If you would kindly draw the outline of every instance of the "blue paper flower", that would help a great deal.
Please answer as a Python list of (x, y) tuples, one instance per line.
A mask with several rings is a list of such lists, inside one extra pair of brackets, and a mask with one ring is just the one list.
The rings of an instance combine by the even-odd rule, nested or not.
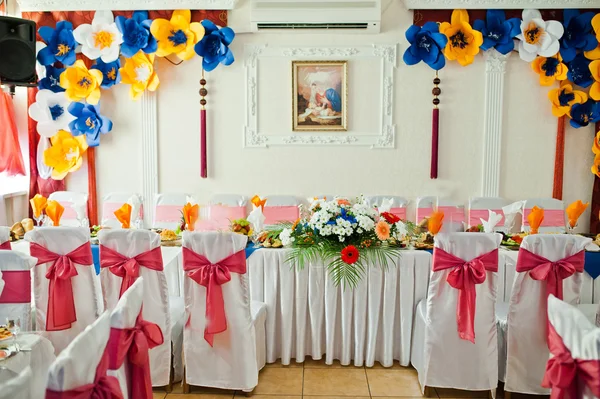
[(568, 68), (569, 70), (567, 74), (568, 79), (575, 84), (584, 88), (590, 86), (594, 81), (593, 77), (589, 68), (590, 61), (584, 55), (580, 53), (570, 62), (568, 64)]
[(408, 65), (414, 65), (422, 61), (432, 68), (436, 70), (442, 69), (445, 65), (445, 59), (442, 50), (447, 45), (447, 37), (443, 34), (439, 33), (439, 29), (437, 23), (433, 22), (427, 22), (421, 27), (413, 24), (406, 32), (406, 37), (411, 45), (405, 52), (403, 56), (404, 62)]
[(75, 48), (77, 44), (73, 35), (73, 27), (70, 21), (58, 21), (55, 29), (47, 26), (42, 26), (38, 31), (42, 39), (46, 42), (47, 46), (39, 52), (37, 58), (41, 65), (47, 66), (53, 64), (57, 61), (61, 62), (64, 66), (71, 66), (76, 61)]
[(112, 130), (112, 121), (99, 114), (99, 104), (95, 106), (90, 104), (83, 104), (78, 102), (74, 102), (69, 106), (68, 111), (77, 118), (70, 123), (69, 126), (71, 133), (75, 136), (85, 135), (87, 143), (90, 147), (97, 147), (100, 143), (100, 133), (105, 134)]
[(592, 28), (591, 21), (595, 14), (592, 12), (586, 12), (582, 14), (577, 10), (573, 9), (564, 9), (564, 33), (560, 41), (560, 54), (565, 62), (570, 62), (576, 57), (578, 49), (584, 51), (590, 51), (594, 49), (598, 46), (598, 41), (595, 36)]
[(141, 50), (148, 54), (156, 52), (157, 48), (157, 42), (150, 32), (150, 27), (152, 22), (149, 18), (147, 11), (135, 11), (130, 19), (120, 16), (115, 18), (116, 25), (123, 35), (123, 42), (121, 46), (121, 54), (128, 58), (130, 58)]
[(62, 68), (57, 68), (51, 65), (46, 67), (46, 76), (38, 82), (38, 88), (41, 90), (47, 89), (52, 91), (56, 93), (66, 91), (59, 85), (60, 79), (60, 74), (66, 69)]
[(589, 123), (600, 121), (600, 107), (598, 103), (590, 99), (589, 98), (586, 102), (581, 104), (577, 103), (573, 104), (570, 114), (571, 114), (571, 118), (570, 123), (572, 127), (577, 128), (588, 126)]
[(229, 47), (235, 36), (234, 31), (228, 27), (219, 28), (212, 22), (208, 20), (203, 20), (202, 25), (205, 30), (205, 35), (194, 47), (196, 53), (203, 58), (203, 68), (207, 71), (212, 71), (221, 63), (224, 65), (231, 65), (234, 61), (234, 57)]
[(120, 66), (119, 58), (115, 61), (108, 63), (103, 62), (101, 59), (97, 59), (95, 64), (90, 69), (96, 69), (102, 72), (103, 78), (101, 85), (102, 88), (105, 89), (109, 88), (116, 84), (120, 83), (121, 77), (119, 70)]
[(476, 20), (473, 25), (474, 29), (482, 33), (484, 40), (480, 48), (484, 50), (494, 48), (502, 54), (506, 55), (514, 49), (514, 45), (513, 38), (520, 33), (520, 24), (521, 22), (519, 18), (512, 18), (506, 21), (505, 12), (501, 10), (488, 10), (486, 14), (486, 21), (480, 20)]

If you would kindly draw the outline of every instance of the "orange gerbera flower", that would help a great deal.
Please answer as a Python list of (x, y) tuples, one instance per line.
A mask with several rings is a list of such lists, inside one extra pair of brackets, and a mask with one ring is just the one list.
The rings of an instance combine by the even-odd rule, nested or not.
[(390, 226), (386, 221), (382, 220), (381, 220), (376, 224), (375, 229), (375, 231), (377, 236), (379, 240), (384, 241), (388, 240), (390, 236), (391, 227)]

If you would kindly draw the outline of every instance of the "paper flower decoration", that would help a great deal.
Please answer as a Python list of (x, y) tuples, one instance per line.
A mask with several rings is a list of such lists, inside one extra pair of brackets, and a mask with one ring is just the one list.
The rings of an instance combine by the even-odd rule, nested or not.
[(600, 59), (600, 12), (591, 19), (591, 24), (595, 33), (597, 42), (599, 43), (596, 48), (590, 51), (584, 52), (585, 57), (592, 60)]
[(574, 104), (571, 109), (571, 118), (570, 123), (572, 127), (577, 128), (588, 126), (589, 123), (594, 122), (600, 120), (600, 111), (598, 108), (598, 103), (597, 103), (590, 99), (587, 100), (587, 101), (581, 104)]
[(60, 86), (60, 74), (66, 70), (63, 68), (57, 68), (53, 66), (45, 66), (45, 77), (39, 80), (38, 85), (38, 89), (43, 90), (49, 90), (55, 92), (63, 92), (66, 90)]
[(107, 63), (117, 60), (119, 56), (120, 46), (123, 41), (122, 35), (115, 23), (113, 13), (107, 10), (97, 10), (91, 24), (81, 24), (73, 32), (75, 38), (82, 46), (81, 50), (84, 55), (92, 60), (100, 58)]
[(545, 21), (542, 19), (541, 14), (538, 10), (527, 9), (522, 11), (522, 21), (520, 27), (521, 33), (516, 36), (519, 40), (518, 47), (520, 58), (527, 62), (533, 61), (537, 55), (545, 57), (551, 57), (557, 54), (560, 48), (559, 40), (563, 35), (564, 29), (561, 23), (553, 20)]
[(563, 63), (559, 53), (555, 56), (551, 57), (537, 57), (531, 64), (532, 69), (540, 76), (540, 85), (545, 86), (550, 86), (556, 81), (562, 81), (566, 79), (568, 70), (567, 66)]
[(594, 143), (592, 146), (592, 152), (596, 155), (600, 155), (600, 129), (596, 134), (594, 141)]
[(72, 65), (76, 59), (75, 51), (76, 45), (73, 28), (71, 22), (65, 21), (58, 21), (55, 29), (47, 26), (42, 26), (38, 31), (41, 38), (46, 42), (47, 46), (40, 51), (37, 56), (38, 61), (44, 66), (53, 64), (57, 61), (67, 66)]
[(577, 50), (590, 51), (595, 49), (598, 45), (598, 41), (594, 35), (592, 28), (591, 21), (594, 16), (593, 12), (580, 13), (577, 9), (565, 9), (563, 13), (564, 17), (564, 33), (560, 41), (560, 53), (565, 62), (569, 62), (575, 58)]
[(126, 19), (125, 17), (121, 16), (116, 17), (115, 21), (117, 26), (123, 37), (123, 42), (121, 46), (121, 54), (127, 58), (134, 56), (140, 49), (146, 53), (154, 53), (157, 49), (157, 42), (150, 32), (150, 29), (152, 22), (149, 18), (147, 11), (134, 11), (132, 18)]
[(48, 46), (43, 42), (41, 41), (36, 41), (36, 72), (38, 80), (39, 80), (43, 79), (46, 75), (46, 66), (42, 65), (37, 58), (38, 54), (45, 48)]
[(488, 10), (486, 13), (486, 21), (480, 20), (476, 20), (473, 25), (474, 29), (481, 32), (483, 36), (483, 43), (480, 49), (487, 50), (494, 48), (502, 54), (506, 55), (514, 49), (514, 43), (513, 39), (520, 31), (520, 20), (517, 18), (512, 18), (506, 21), (505, 12), (501, 10)]
[(447, 37), (443, 34), (439, 33), (438, 25), (434, 22), (427, 22), (421, 27), (413, 24), (406, 32), (406, 38), (410, 44), (403, 56), (404, 62), (408, 65), (414, 65), (422, 61), (435, 70), (441, 70), (445, 65), (445, 58), (443, 54), (443, 50), (447, 44)]
[(207, 71), (212, 71), (221, 63), (224, 65), (231, 65), (234, 61), (234, 57), (229, 47), (235, 36), (234, 32), (231, 28), (227, 27), (218, 28), (214, 23), (209, 20), (203, 20), (202, 24), (204, 31), (204, 37), (194, 47), (196, 53), (203, 58), (203, 68)]
[(191, 19), (191, 14), (190, 10), (174, 10), (170, 21), (160, 18), (153, 21), (150, 28), (152, 35), (157, 39), (157, 45), (156, 56), (165, 57), (171, 54), (176, 54), (180, 59), (185, 60), (191, 59), (194, 54), (194, 45), (204, 36), (204, 29), (200, 23), (196, 22), (190, 23)]
[(457, 60), (463, 66), (470, 65), (473, 61), (475, 55), (479, 53), (479, 48), (483, 43), (483, 38), (482, 33), (473, 29), (469, 23), (469, 18), (467, 10), (453, 10), (450, 23), (444, 22), (440, 24), (439, 31), (445, 35), (448, 39), (444, 52), (445, 56), (450, 60)]
[(596, 101), (600, 101), (600, 60), (596, 60), (589, 63), (589, 68), (592, 76), (594, 80), (594, 82), (590, 88), (589, 93), (590, 97)]
[(597, 176), (600, 177), (600, 154), (597, 154), (594, 159), (594, 162), (591, 168), (591, 172)]
[(575, 104), (581, 104), (586, 102), (588, 98), (586, 93), (582, 91), (574, 90), (572, 84), (563, 84), (560, 88), (552, 90), (547, 94), (552, 104), (552, 112), (554, 116), (559, 117), (566, 115), (570, 117), (570, 113), (571, 107)]
[(583, 54), (578, 54), (572, 61), (568, 63), (568, 68), (569, 70), (567, 76), (570, 81), (577, 85), (585, 88), (589, 86), (593, 83), (593, 78), (589, 67), (590, 61), (583, 56)]
[(52, 146), (48, 149), (44, 151), (44, 163), (48, 166), (53, 167), (52, 178), (56, 180), (61, 180), (70, 172), (78, 170), (82, 164), (82, 156), (88, 147), (84, 136), (75, 137), (67, 131), (61, 130), (56, 135), (51, 138), (51, 142)]
[(588, 206), (589, 202), (584, 204), (581, 200), (577, 200), (569, 205), (566, 209), (566, 213), (569, 220), (569, 224), (571, 228), (575, 228), (577, 221), (582, 214)]
[(98, 104), (101, 95), (100, 90), (100, 85), (103, 79), (102, 72), (96, 69), (88, 69), (82, 60), (77, 60), (74, 65), (66, 69), (60, 76), (60, 86), (66, 90), (65, 94), (68, 99), (75, 102), (85, 100), (91, 104)]
[(154, 54), (146, 54), (140, 51), (137, 54), (130, 58), (126, 59), (125, 64), (120, 70), (122, 77), (122, 83), (131, 85), (130, 92), (131, 99), (138, 99), (147, 88), (150, 91), (155, 91), (159, 84), (159, 80), (153, 66), (154, 58)]
[(67, 111), (70, 102), (63, 93), (55, 93), (49, 90), (40, 90), (36, 95), (36, 101), (29, 108), (29, 115), (33, 120), (37, 121), (37, 131), (41, 136), (49, 138), (53, 136), (60, 130), (67, 130), (69, 123), (74, 119)]
[(105, 134), (112, 130), (112, 121), (106, 117), (100, 114), (100, 108), (99, 104), (95, 106), (90, 104), (84, 104), (76, 102), (71, 104), (68, 109), (69, 113), (75, 118), (69, 125), (70, 130), (74, 136), (78, 136), (83, 135), (89, 147), (97, 147), (100, 143), (100, 133)]
[(114, 61), (109, 63), (106, 63), (99, 58), (91, 68), (92, 69), (96, 69), (102, 72), (103, 78), (101, 84), (101, 88), (107, 89), (121, 82), (121, 76), (119, 70), (121, 65), (119, 60)]

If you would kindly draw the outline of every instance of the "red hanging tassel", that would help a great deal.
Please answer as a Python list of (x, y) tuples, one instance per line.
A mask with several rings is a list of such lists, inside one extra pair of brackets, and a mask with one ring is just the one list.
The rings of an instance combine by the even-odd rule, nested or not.
[(201, 97), (200, 103), (201, 105), (200, 117), (201, 137), (201, 178), (207, 178), (207, 151), (206, 128), (206, 111), (205, 107), (207, 102), (205, 98), (207, 94), (207, 90), (204, 86), (206, 85), (206, 81), (204, 78), (204, 69), (202, 72), (202, 79), (200, 80), (201, 88), (199, 92)]
[(553, 191), (553, 198), (557, 199), (562, 200), (563, 192), (564, 151), (565, 142), (565, 116), (558, 117), (555, 157), (554, 168)]
[(430, 179), (437, 179), (438, 175), (438, 154), (439, 132), (439, 110), (438, 106), (440, 102), (438, 97), (441, 93), (441, 90), (438, 86), (440, 82), (437, 71), (436, 72), (436, 76), (433, 81), (434, 87), (432, 93), (434, 97), (433, 101), (434, 107), (432, 114), (432, 147), (431, 162)]

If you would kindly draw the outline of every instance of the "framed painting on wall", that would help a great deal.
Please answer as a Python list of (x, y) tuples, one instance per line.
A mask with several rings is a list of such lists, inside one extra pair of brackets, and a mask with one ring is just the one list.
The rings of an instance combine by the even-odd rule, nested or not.
[(306, 131), (347, 131), (347, 61), (292, 61), (292, 107), (293, 119), (292, 130), (297, 132)]

